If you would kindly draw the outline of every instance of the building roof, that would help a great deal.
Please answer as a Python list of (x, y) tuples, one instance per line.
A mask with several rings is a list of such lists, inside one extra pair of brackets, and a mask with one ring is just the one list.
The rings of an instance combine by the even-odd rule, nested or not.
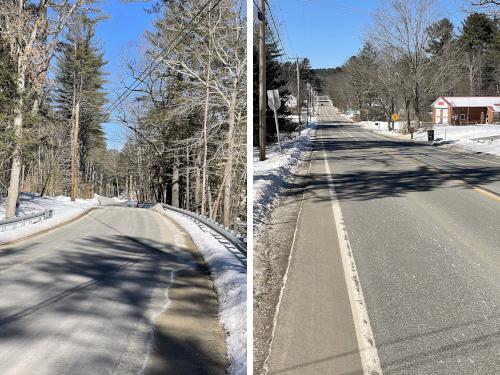
[(465, 97), (463, 96), (459, 97), (447, 96), (443, 96), (439, 98), (432, 104), (433, 106), (441, 99), (447, 102), (450, 106), (455, 107), (500, 107), (500, 96), (489, 96), (485, 97), (475, 96), (469, 96)]

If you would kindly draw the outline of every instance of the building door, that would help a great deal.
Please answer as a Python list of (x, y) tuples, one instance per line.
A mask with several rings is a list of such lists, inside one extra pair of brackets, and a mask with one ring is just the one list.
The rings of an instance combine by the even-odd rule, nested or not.
[(448, 118), (448, 109), (446, 109), (442, 110), (444, 109), (440, 110), (443, 111), (442, 114), (442, 122), (443, 124), (447, 124), (449, 123)]
[(437, 124), (441, 124), (442, 119), (441, 115), (442, 117), (442, 109), (436, 109), (436, 116), (435, 123)]

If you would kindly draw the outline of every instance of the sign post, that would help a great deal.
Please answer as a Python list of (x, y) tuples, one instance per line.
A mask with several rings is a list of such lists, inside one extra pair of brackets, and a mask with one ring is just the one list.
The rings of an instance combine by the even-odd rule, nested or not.
[(280, 153), (281, 153), (281, 148), (280, 139), (279, 128), (278, 124), (277, 111), (281, 106), (281, 102), (278, 89), (273, 89), (275, 90), (267, 90), (268, 104), (268, 106), (272, 109), (274, 113), (275, 123), (277, 135), (278, 144)]
[[(394, 123), (399, 120), (399, 115), (396, 113), (392, 113), (391, 116), (392, 124), (392, 131), (394, 131), (395, 125)], [(388, 127), (390, 128), (390, 126)], [(391, 130), (391, 129), (388, 129), (390, 130)]]

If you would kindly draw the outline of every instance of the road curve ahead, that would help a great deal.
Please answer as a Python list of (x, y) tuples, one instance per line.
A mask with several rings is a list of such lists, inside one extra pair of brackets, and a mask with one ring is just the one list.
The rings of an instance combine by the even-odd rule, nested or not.
[[(305, 189), (287, 279), (280, 307), (268, 365), (269, 374), (418, 374), (467, 374), (498, 375), (500, 370), (500, 159), (484, 155), (469, 155), (432, 146), (384, 138), (346, 121), (336, 113), (330, 103), (323, 103), (315, 139), (308, 173), (296, 176), (287, 188), (289, 195)], [(361, 289), (369, 321), (355, 312), (360, 300), (355, 293)], [(367, 362), (367, 352), (378, 357), (379, 371), (365, 371), (376, 362)], [(355, 263), (345, 265), (342, 246), (348, 241), (348, 258), (352, 257)], [(367, 344), (363, 339), (369, 324), (372, 336)], [(358, 275), (353, 282), (351, 267)], [(346, 229), (339, 234), (338, 227)]]
[(0, 375), (45, 374), (224, 374), (227, 367), (224, 334), (217, 321), (217, 299), (207, 271), (191, 240), (174, 222), (151, 210), (122, 207), (100, 207), (74, 222), (51, 232), (0, 248)]

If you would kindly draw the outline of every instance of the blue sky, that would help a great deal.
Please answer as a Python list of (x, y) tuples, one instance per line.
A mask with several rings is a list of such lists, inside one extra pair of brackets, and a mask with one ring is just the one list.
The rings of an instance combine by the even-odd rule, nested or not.
[[(362, 45), (371, 23), (371, 13), (380, 5), (380, 0), (268, 0), (270, 6), (281, 34), (282, 40), (289, 56), (308, 57), (311, 61), (312, 66), (316, 68), (335, 67), (341, 65), (351, 56), (357, 53)], [(439, 5), (443, 12), (443, 17), (449, 17), (455, 26), (459, 26), (463, 17), (460, 8), (462, 0), (440, 0)]]
[[(108, 62), (105, 69), (109, 74), (107, 88), (111, 102), (116, 95), (116, 91), (121, 89), (120, 80), (124, 73), (123, 64), (125, 53), (140, 43), (146, 29), (152, 29), (151, 24), (155, 17), (144, 10), (151, 7), (152, 1), (126, 3), (120, 0), (103, 0), (101, 4), (101, 8), (110, 18), (101, 22), (98, 26), (96, 32), (97, 37), (101, 43), (105, 52), (105, 58)], [(107, 140), (108, 148), (120, 149), (123, 144), (125, 132), (122, 126), (111, 121), (104, 125)]]
[[(268, 0), (279, 28), (286, 49), (290, 57), (308, 57), (315, 68), (339, 66), (360, 49), (371, 21), (371, 12), (378, 7), (381, 0)], [(152, 5), (154, 1), (125, 2), (121, 0), (102, 0), (101, 7), (110, 18), (98, 24), (97, 35), (105, 50), (105, 57), (108, 62), (105, 70), (109, 73), (107, 89), (111, 101), (121, 90), (120, 79), (123, 75), (123, 56), (128, 51), (134, 51), (134, 47), (140, 43), (146, 29), (150, 29), (155, 16), (144, 11)], [(124, 127), (111, 121), (104, 125), (108, 148), (120, 149), (123, 145), (125, 132)], [(457, 27), (463, 16), (458, 10), (461, 0), (441, 0), (443, 16), (448, 15)]]

